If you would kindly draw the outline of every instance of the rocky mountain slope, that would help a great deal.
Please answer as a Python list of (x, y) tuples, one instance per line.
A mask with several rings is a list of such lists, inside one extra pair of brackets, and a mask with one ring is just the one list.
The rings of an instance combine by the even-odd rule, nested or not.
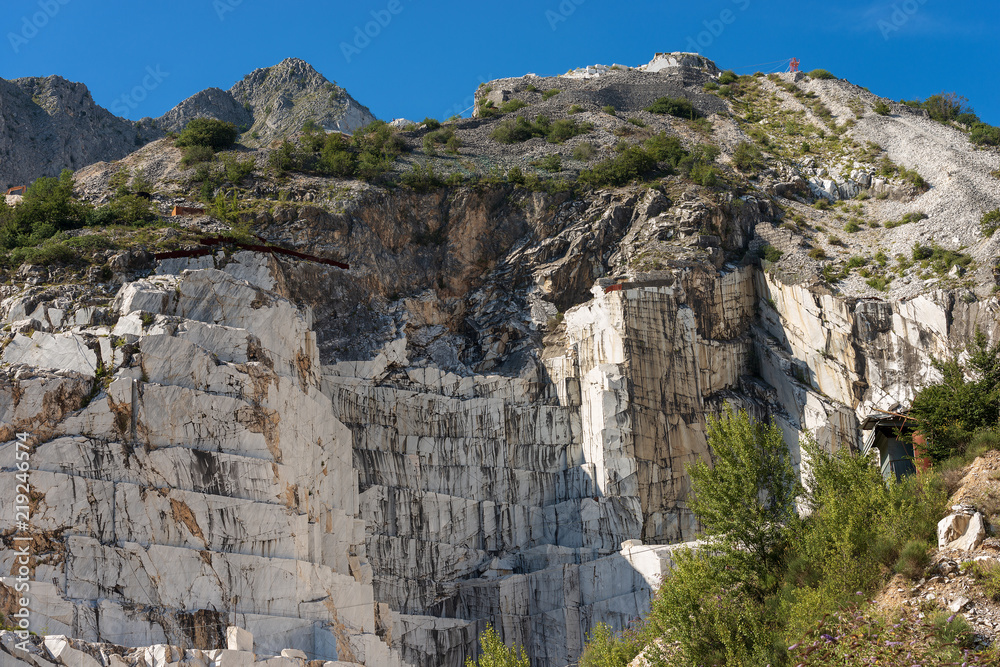
[[(481, 87), (476, 118), (394, 131), (399, 153), (388, 173), (369, 182), (273, 168), (274, 147), (240, 148), (207, 165), (183, 167), (181, 150), (157, 140), (118, 162), (89, 165), (75, 174), (80, 199), (100, 205), (114, 199), (121, 172), (145, 174), (160, 214), (203, 197), (212, 203), (207, 214), (133, 230), (78, 229), (57, 241), (77, 253), (77, 261), (4, 266), (0, 399), (0, 468), (15, 474), (16, 432), (32, 433), (34, 629), (128, 648), (167, 643), (179, 651), (219, 649), (229, 624), (251, 629), (261, 656), (299, 648), (312, 658), (360, 664), (461, 665), (487, 623), (528, 649), (536, 666), (562, 667), (577, 660), (588, 631), (601, 621), (620, 628), (645, 612), (678, 544), (698, 537), (687, 503), (686, 463), (708, 456), (705, 419), (727, 402), (780, 424), (798, 466), (798, 434), (808, 428), (830, 449), (859, 444), (859, 418), (909, 402), (918, 386), (937, 376), (930, 360), (961, 349), (978, 326), (996, 340), (1000, 302), (992, 289), (997, 240), (981, 234), (977, 219), (1000, 203), (991, 183), (1000, 155), (972, 146), (963, 130), (897, 104), (886, 117), (873, 111), (880, 99), (846, 82), (793, 75), (746, 77), (719, 93), (719, 68), (699, 57), (663, 55), (645, 68), (590, 68), (561, 77), (505, 79)], [(571, 187), (570, 180), (662, 134), (676, 138), (688, 157), (713, 144), (712, 179), (696, 180), (681, 162), (619, 187)], [(283, 72), (258, 71), (233, 90), (257, 114), (281, 81), (305, 78), (270, 137), (322, 116), (305, 114), (318, 80), (294, 62)], [(495, 137), (519, 115), (590, 126), (560, 142), (539, 135), (508, 144)], [(915, 240), (969, 255), (969, 262), (941, 267), (911, 259)], [(704, 119), (680, 118), (645, 110), (661, 96), (688, 98)], [(12, 517), (0, 516), (2, 571), (15, 567)], [(189, 107), (239, 115), (223, 91), (208, 91)], [(204, 246), (205, 238), (232, 227), (243, 245)], [(349, 270), (276, 252), (277, 247), (350, 264)], [(234, 160), (251, 162), (252, 175), (229, 176)], [(749, 168), (740, 158), (750, 143), (761, 153)], [(916, 210), (929, 217), (892, 225)]]
[(85, 85), (67, 81), (57, 75), (43, 78), (27, 78), (8, 81), (0, 79), (0, 185), (4, 188), (27, 185), (40, 176), (56, 176), (64, 169), (75, 170), (97, 161), (121, 159), (152, 139), (161, 137), (162, 133), (149, 123), (129, 121), (115, 116), (95, 103)]
[(226, 91), (213, 87), (193, 95), (157, 119), (147, 118), (137, 122), (118, 117), (95, 103), (86, 85), (67, 81), (57, 76), (0, 81), (0, 185), (5, 188), (29, 184), (40, 176), (56, 176), (64, 169), (75, 170), (96, 162), (119, 160), (149, 142), (163, 137), (166, 132), (181, 131), (193, 118), (208, 117), (233, 123), (243, 133), (242, 142), (248, 146), (262, 146), (298, 131), (308, 119), (331, 131), (350, 132), (375, 120), (370, 111), (355, 100), (342, 88), (330, 82), (307, 63), (297, 59), (287, 59), (272, 67), (256, 70)]

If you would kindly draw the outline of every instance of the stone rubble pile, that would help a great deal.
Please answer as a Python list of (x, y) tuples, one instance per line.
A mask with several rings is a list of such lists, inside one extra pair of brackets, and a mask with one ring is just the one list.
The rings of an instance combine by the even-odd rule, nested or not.
[(341, 661), (313, 660), (303, 651), (296, 649), (284, 649), (276, 656), (262, 656), (255, 652), (253, 635), (242, 628), (230, 625), (226, 630), (226, 648), (209, 650), (188, 649), (167, 644), (161, 644), (139, 648), (130, 648), (103, 643), (86, 642), (60, 635), (33, 636), (27, 641), (20, 640), (11, 630), (0, 630), (0, 663), (5, 667), (269, 667), (364, 667), (358, 663)]

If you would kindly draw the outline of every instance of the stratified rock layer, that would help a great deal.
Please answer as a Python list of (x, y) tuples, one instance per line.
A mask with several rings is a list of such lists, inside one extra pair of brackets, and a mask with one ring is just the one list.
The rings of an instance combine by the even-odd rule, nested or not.
[[(351, 457), (351, 433), (333, 417), (329, 400), (319, 391), (318, 357), (310, 314), (272, 293), (212, 268), (127, 283), (112, 305), (119, 317), (114, 327), (79, 327), (65, 334), (33, 333), (44, 353), (4, 375), (0, 413), (6, 441), (17, 431), (31, 433), (32, 518), (27, 534), (33, 538), (32, 624), (36, 627), (90, 641), (108, 641), (128, 646), (165, 643), (214, 649), (227, 623), (236, 620), (255, 634), (260, 650), (276, 653), (292, 645), (314, 658), (378, 665), (399, 664), (399, 660), (376, 634), (376, 610)], [(1, 520), (0, 571), (16, 572), (13, 516), (6, 512)], [(0, 448), (0, 467), (14, 471), (16, 442)], [(4, 483), (15, 488), (14, 472), (4, 472)], [(5, 577), (0, 587), (9, 592), (14, 581)], [(41, 371), (58, 366), (77, 370)]]

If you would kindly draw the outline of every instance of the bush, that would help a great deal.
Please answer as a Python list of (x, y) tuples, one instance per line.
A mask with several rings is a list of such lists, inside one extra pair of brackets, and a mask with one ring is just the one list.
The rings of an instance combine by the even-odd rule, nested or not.
[(883, 101), (879, 100), (874, 106), (874, 112), (879, 115), (884, 116), (890, 115), (892, 111), (892, 107)]
[(829, 80), (838, 78), (828, 71), (824, 69), (815, 69), (808, 73), (808, 76), (813, 79), (822, 80)]
[(616, 634), (611, 627), (603, 623), (598, 623), (589, 636), (584, 651), (579, 662), (580, 667), (627, 667), (634, 658), (643, 650), (645, 643), (643, 639), (637, 632), (631, 631)]
[(728, 85), (736, 82), (740, 79), (733, 70), (728, 70), (721, 73), (717, 80), (718, 84), (723, 85)]
[(189, 122), (175, 143), (176, 147), (184, 147), (201, 146), (210, 148), (216, 151), (222, 150), (231, 146), (235, 143), (239, 132), (234, 124), (208, 118), (196, 118)]
[(687, 98), (680, 98), (660, 97), (651, 106), (646, 108), (645, 111), (653, 113), (670, 115), (681, 118), (693, 120), (702, 116), (702, 115)]
[(467, 658), (464, 667), (530, 667), (530, 663), (521, 646), (508, 648), (490, 624), (480, 636), (480, 657), (477, 661)]
[(577, 104), (572, 104), (567, 111), (568, 114), (573, 115), (580, 113), (584, 111), (583, 107)]
[(825, 251), (821, 248), (815, 247), (809, 251), (808, 255), (811, 259), (818, 260), (823, 260), (827, 258)]
[(553, 173), (561, 171), (562, 165), (561, 156), (558, 154), (551, 154), (539, 160), (532, 162), (532, 166), (537, 166), (548, 172)]
[(995, 232), (1000, 226), (1000, 207), (984, 214), (981, 219), (980, 226), (982, 234), (987, 237), (992, 237)]
[(562, 91), (555, 89), (551, 89), (543, 92), (542, 95), (543, 101), (546, 101), (559, 94)]
[(769, 244), (763, 245), (760, 250), (760, 254), (763, 259), (769, 262), (776, 262), (780, 260), (784, 253), (780, 250)]
[(441, 127), (441, 123), (436, 119), (428, 117), (425, 117), (423, 124), (427, 130), (434, 131)]
[(203, 163), (212, 162), (215, 157), (215, 153), (212, 148), (205, 146), (196, 145), (185, 148), (180, 165), (184, 168), (188, 168), (195, 165)]
[(157, 219), (157, 214), (153, 211), (152, 204), (149, 200), (137, 195), (128, 194), (113, 199), (106, 207), (114, 217), (116, 222), (127, 225), (135, 225)]
[(761, 151), (755, 144), (746, 141), (738, 143), (733, 152), (733, 164), (742, 172), (750, 174), (755, 174), (764, 167), (764, 157)]
[(595, 152), (595, 148), (593, 144), (589, 142), (582, 142), (574, 147), (572, 155), (575, 160), (583, 161), (587, 161), (591, 159)]
[(506, 114), (515, 112), (530, 105), (528, 103), (516, 98), (514, 98), (500, 105), (499, 109), (502, 114)]
[(645, 127), (648, 125), (643, 121), (636, 117), (631, 117), (627, 119), (627, 122), (637, 127)]
[(5, 206), (0, 207), (0, 248), (13, 249), (18, 247), (35, 245), (51, 237), (60, 231), (82, 227), (86, 222), (91, 211), (90, 207), (75, 200), (73, 196), (74, 184), (72, 171), (64, 170), (59, 178), (41, 177), (28, 187), (21, 204), (13, 208)]
[(405, 172), (401, 175), (400, 180), (401, 184), (414, 190), (421, 193), (428, 192), (441, 187), (444, 185), (444, 181), (435, 173), (432, 165), (424, 165), (414, 164), (409, 172)]
[(910, 540), (901, 550), (899, 559), (896, 564), (894, 570), (898, 573), (915, 580), (922, 576), (929, 562), (929, 552), (930, 546), (928, 542), (921, 540)]
[(607, 105), (602, 108), (603, 112), (607, 114), (612, 116), (616, 116), (617, 114), (615, 107), (611, 105)]
[(225, 155), (222, 159), (224, 173), (227, 180), (234, 185), (239, 183), (244, 179), (252, 175), (256, 167), (256, 162), (253, 157), (249, 157), (245, 160), (241, 160), (231, 155)]
[(656, 168), (657, 161), (646, 151), (638, 147), (632, 146), (627, 148), (615, 157), (598, 163), (592, 167), (581, 172), (578, 179), (580, 183), (591, 187), (622, 186), (651, 172)]
[(496, 127), (491, 135), (493, 139), (502, 143), (510, 144), (523, 142), (535, 137), (542, 137), (551, 143), (561, 143), (577, 135), (588, 133), (593, 129), (593, 125), (589, 123), (579, 123), (573, 120), (563, 119), (552, 122), (547, 116), (540, 115), (533, 121), (529, 121), (523, 116), (519, 116), (515, 119), (508, 119), (503, 121)]
[(996, 127), (983, 123), (977, 123), (972, 126), (969, 136), (971, 143), (982, 146), (1000, 146), (1000, 127)]

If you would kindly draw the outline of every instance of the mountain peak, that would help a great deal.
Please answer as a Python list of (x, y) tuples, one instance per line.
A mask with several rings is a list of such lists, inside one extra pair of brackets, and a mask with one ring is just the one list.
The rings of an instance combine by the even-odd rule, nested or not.
[(243, 142), (253, 145), (264, 145), (298, 130), (311, 119), (329, 131), (335, 130), (350, 133), (376, 119), (370, 111), (355, 100), (342, 88), (327, 79), (305, 60), (288, 58), (274, 66), (255, 70), (234, 85), (229, 92), (233, 98), (253, 115), (254, 122), (249, 130), (250, 139)]

